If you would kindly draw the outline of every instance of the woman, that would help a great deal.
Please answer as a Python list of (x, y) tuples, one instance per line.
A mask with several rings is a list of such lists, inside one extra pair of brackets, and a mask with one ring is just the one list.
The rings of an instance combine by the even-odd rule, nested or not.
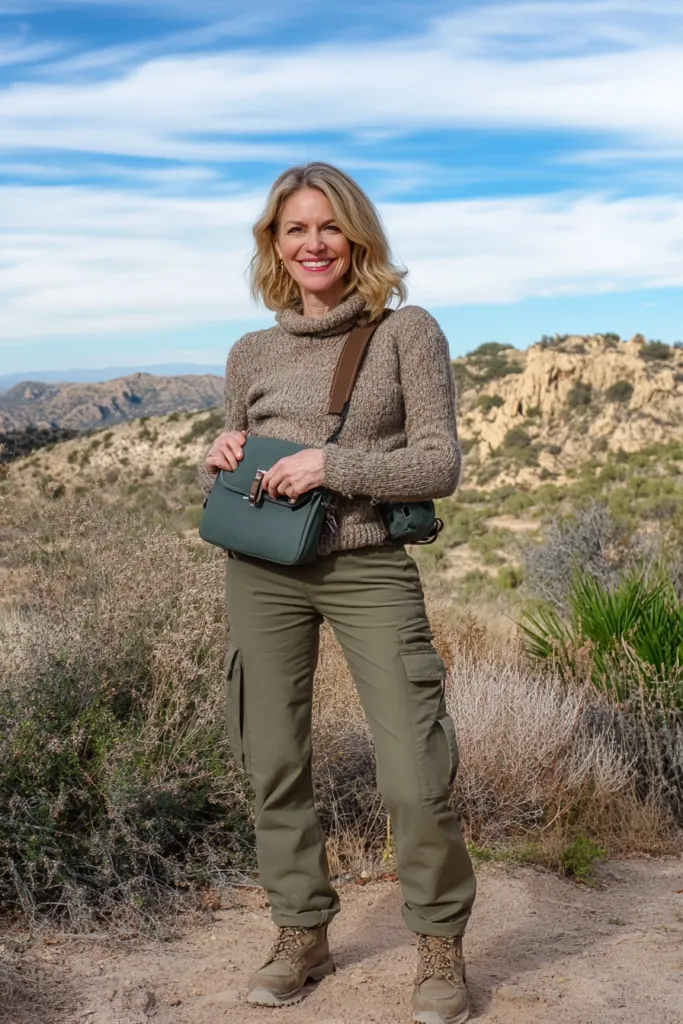
[(264, 478), (264, 490), (294, 499), (321, 485), (335, 492), (336, 526), (324, 531), (314, 563), (290, 568), (231, 554), (228, 575), (230, 642), (228, 658), (228, 717), (231, 742), (254, 787), (259, 871), (279, 933), (271, 955), (249, 981), (249, 1002), (276, 1007), (298, 1000), (308, 979), (320, 980), (335, 969), (326, 938), (328, 925), (340, 907), (329, 881), (323, 836), (313, 801), (311, 778), (311, 702), (320, 624), (325, 618), (331, 625), (349, 663), (374, 738), (378, 782), (394, 826), (406, 925), (418, 935), (418, 969), (413, 998), (414, 1021), (459, 1023), (468, 1016), (461, 940), (476, 892), (471, 863), (448, 797), (458, 761), (455, 733), (444, 704), (444, 664), (434, 648), (418, 570), (402, 546), (390, 543), (375, 503), (382, 500), (421, 500), (452, 494), (461, 468), (448, 345), (436, 321), (420, 307), (405, 307), (384, 318), (372, 338), (353, 393), (348, 416), (338, 444), (325, 444), (339, 422), (326, 411), (331, 381), (342, 346), (351, 328), (380, 316), (389, 301), (405, 299), (404, 273), (391, 263), (387, 241), (374, 205), (351, 178), (327, 164), (315, 163), (285, 171), (273, 185), (264, 214), (254, 228), (256, 248), (251, 267), (253, 293), (277, 313), (278, 326), (246, 335), (231, 349), (226, 368), (227, 429), (212, 446), (204, 462), (206, 490), (219, 470), (235, 470), (250, 432), (311, 446), (273, 465)]

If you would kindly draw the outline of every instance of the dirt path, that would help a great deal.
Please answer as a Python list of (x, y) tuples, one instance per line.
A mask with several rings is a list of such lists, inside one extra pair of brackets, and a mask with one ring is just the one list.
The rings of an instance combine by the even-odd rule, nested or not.
[[(536, 869), (487, 865), (479, 870), (479, 900), (466, 944), (474, 1020), (486, 1024), (683, 1024), (683, 892), (683, 860), (672, 859), (613, 862), (600, 871), (600, 888), (590, 890)], [(380, 883), (343, 890), (344, 913), (333, 926), (331, 936), (338, 967), (337, 974), (313, 989), (301, 1005), (276, 1011), (251, 1007), (242, 1000), (248, 972), (266, 952), (272, 935), (268, 914), (259, 896), (241, 910), (219, 910), (214, 921), (171, 944), (150, 944), (131, 953), (74, 941), (35, 945), (28, 956), (43, 978), (41, 1003), (13, 1008), (11, 1024), (201, 1024), (390, 1024), (410, 1021), (409, 1000), (415, 953), (400, 917), (400, 896), (397, 884)]]

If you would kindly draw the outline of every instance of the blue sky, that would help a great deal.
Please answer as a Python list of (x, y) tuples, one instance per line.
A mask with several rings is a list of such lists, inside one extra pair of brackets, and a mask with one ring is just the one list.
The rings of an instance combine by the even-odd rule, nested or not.
[(673, 341), (683, 338), (683, 9), (681, 0), (420, 0), (329, 0), (324, 8), (307, 0), (239, 0), (0, 0), (0, 374), (20, 370), (176, 362), (220, 363), (239, 334), (272, 318), (251, 304), (245, 281), (251, 229), (271, 180), (288, 164), (319, 158), (338, 163), (357, 177), (378, 204), (398, 259), (409, 268), (410, 300), (427, 306), (445, 325), (454, 356), (490, 339), (525, 346), (544, 334), (609, 330)]

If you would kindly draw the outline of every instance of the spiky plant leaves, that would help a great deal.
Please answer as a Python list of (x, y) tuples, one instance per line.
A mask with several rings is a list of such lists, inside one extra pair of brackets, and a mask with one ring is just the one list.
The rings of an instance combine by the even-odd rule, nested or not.
[(683, 689), (679, 681), (683, 664), (683, 608), (669, 579), (650, 583), (634, 573), (628, 576), (615, 587), (609, 588), (590, 574), (576, 569), (569, 597), (570, 619), (566, 623), (554, 609), (547, 609), (528, 614), (522, 625), (527, 652), (534, 657), (553, 661), (562, 673), (575, 676), (580, 653), (589, 650), (593, 685), (609, 692), (619, 700), (625, 700), (648, 679), (648, 689), (655, 687), (659, 693), (664, 682), (678, 681), (667, 689), (669, 699), (676, 707), (683, 708)]

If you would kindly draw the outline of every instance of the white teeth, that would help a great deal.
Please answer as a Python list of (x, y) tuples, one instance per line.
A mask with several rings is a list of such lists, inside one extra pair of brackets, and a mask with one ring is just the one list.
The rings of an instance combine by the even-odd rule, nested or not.
[(322, 260), (320, 261), (302, 261), (302, 265), (305, 267), (318, 268), (331, 265), (332, 260)]

